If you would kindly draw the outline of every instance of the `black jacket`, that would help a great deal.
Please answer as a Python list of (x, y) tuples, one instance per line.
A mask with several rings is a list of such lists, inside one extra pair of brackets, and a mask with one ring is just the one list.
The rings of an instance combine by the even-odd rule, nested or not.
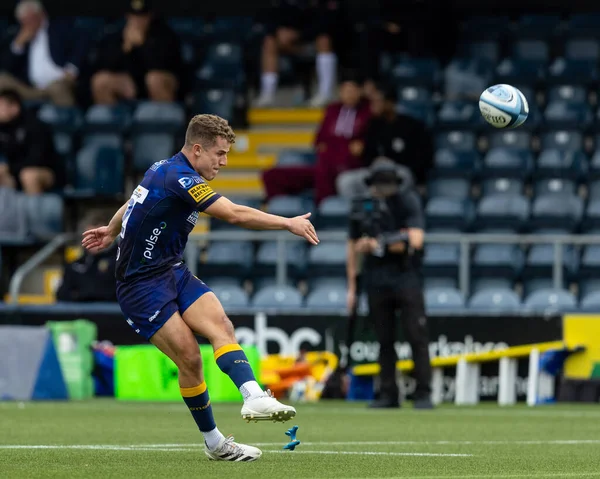
[(65, 267), (63, 281), (56, 294), (57, 300), (69, 302), (116, 302), (116, 282), (115, 275), (116, 255), (115, 246), (96, 255), (85, 253), (81, 258)]

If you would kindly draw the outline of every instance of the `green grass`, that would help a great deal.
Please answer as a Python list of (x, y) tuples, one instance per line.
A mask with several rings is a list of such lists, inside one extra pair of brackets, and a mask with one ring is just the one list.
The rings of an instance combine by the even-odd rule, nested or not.
[[(408, 407), (400, 410), (370, 411), (359, 403), (327, 402), (298, 406), (298, 418), (285, 424), (263, 423), (245, 423), (239, 415), (240, 405), (217, 404), (214, 408), (219, 428), (226, 434), (234, 434), (238, 441), (259, 445), (264, 453), (259, 461), (252, 463), (219, 463), (208, 461), (203, 453), (201, 437), (183, 404), (123, 403), (110, 400), (95, 400), (87, 402), (57, 403), (0, 403), (0, 478), (145, 478), (284, 478), (467, 478), (600, 478), (600, 410), (599, 406), (571, 405), (501, 408), (493, 404), (461, 409), (450, 405), (433, 411), (415, 411)], [(298, 437), (303, 443), (294, 451), (281, 451), (288, 438), (283, 433), (294, 424), (299, 425)]]

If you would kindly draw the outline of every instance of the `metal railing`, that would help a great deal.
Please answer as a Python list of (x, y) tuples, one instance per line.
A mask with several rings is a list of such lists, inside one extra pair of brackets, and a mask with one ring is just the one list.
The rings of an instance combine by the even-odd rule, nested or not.
[[(587, 245), (600, 245), (600, 235), (538, 235), (492, 234), (428, 233), (424, 236), (426, 243), (445, 244), (458, 244), (460, 249), (458, 269), (459, 281), (459, 288), (463, 294), (468, 295), (470, 290), (471, 252), (473, 247), (480, 244), (509, 244), (522, 245), (549, 244), (553, 245), (553, 259), (552, 272), (553, 286), (557, 288), (563, 288), (563, 246), (568, 245), (578, 246)], [(212, 241), (277, 241), (276, 279), (277, 284), (284, 285), (287, 280), (286, 243), (306, 240), (286, 232), (250, 232), (243, 230), (217, 231), (190, 235), (185, 254), (185, 259), (188, 266), (194, 274), (198, 274), (199, 245)], [(347, 233), (343, 231), (318, 232), (321, 242), (334, 241), (347, 241)]]

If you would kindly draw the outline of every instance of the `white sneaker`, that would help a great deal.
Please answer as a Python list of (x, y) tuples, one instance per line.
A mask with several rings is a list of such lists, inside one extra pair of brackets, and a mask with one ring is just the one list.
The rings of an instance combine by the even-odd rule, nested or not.
[(285, 422), (295, 417), (296, 411), (294, 407), (282, 404), (274, 398), (268, 389), (264, 395), (249, 400), (245, 402), (241, 410), (242, 418), (248, 422), (252, 420), (256, 422), (271, 420), (274, 422)]
[(324, 96), (318, 95), (317, 95), (310, 99), (308, 103), (309, 107), (314, 108), (322, 108), (326, 106), (331, 102), (330, 98)]
[(205, 444), (205, 454), (210, 460), (221, 461), (246, 462), (254, 461), (261, 457), (262, 453), (258, 448), (252, 446), (236, 443), (233, 436), (229, 436), (224, 438), (217, 448), (211, 451)]
[(264, 94), (263, 92), (256, 100), (254, 104), (255, 108), (268, 108), (273, 106), (275, 101), (274, 95)]

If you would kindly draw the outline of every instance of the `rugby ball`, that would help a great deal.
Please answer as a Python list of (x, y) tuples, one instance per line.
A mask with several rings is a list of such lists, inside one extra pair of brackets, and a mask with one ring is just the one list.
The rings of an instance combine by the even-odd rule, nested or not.
[(481, 95), (479, 101), (479, 105), (480, 111), (484, 119), (491, 125), (496, 128), (515, 128), (523, 124), (528, 117), (529, 111), (527, 100), (520, 90), (510, 85), (501, 84), (488, 87)]

